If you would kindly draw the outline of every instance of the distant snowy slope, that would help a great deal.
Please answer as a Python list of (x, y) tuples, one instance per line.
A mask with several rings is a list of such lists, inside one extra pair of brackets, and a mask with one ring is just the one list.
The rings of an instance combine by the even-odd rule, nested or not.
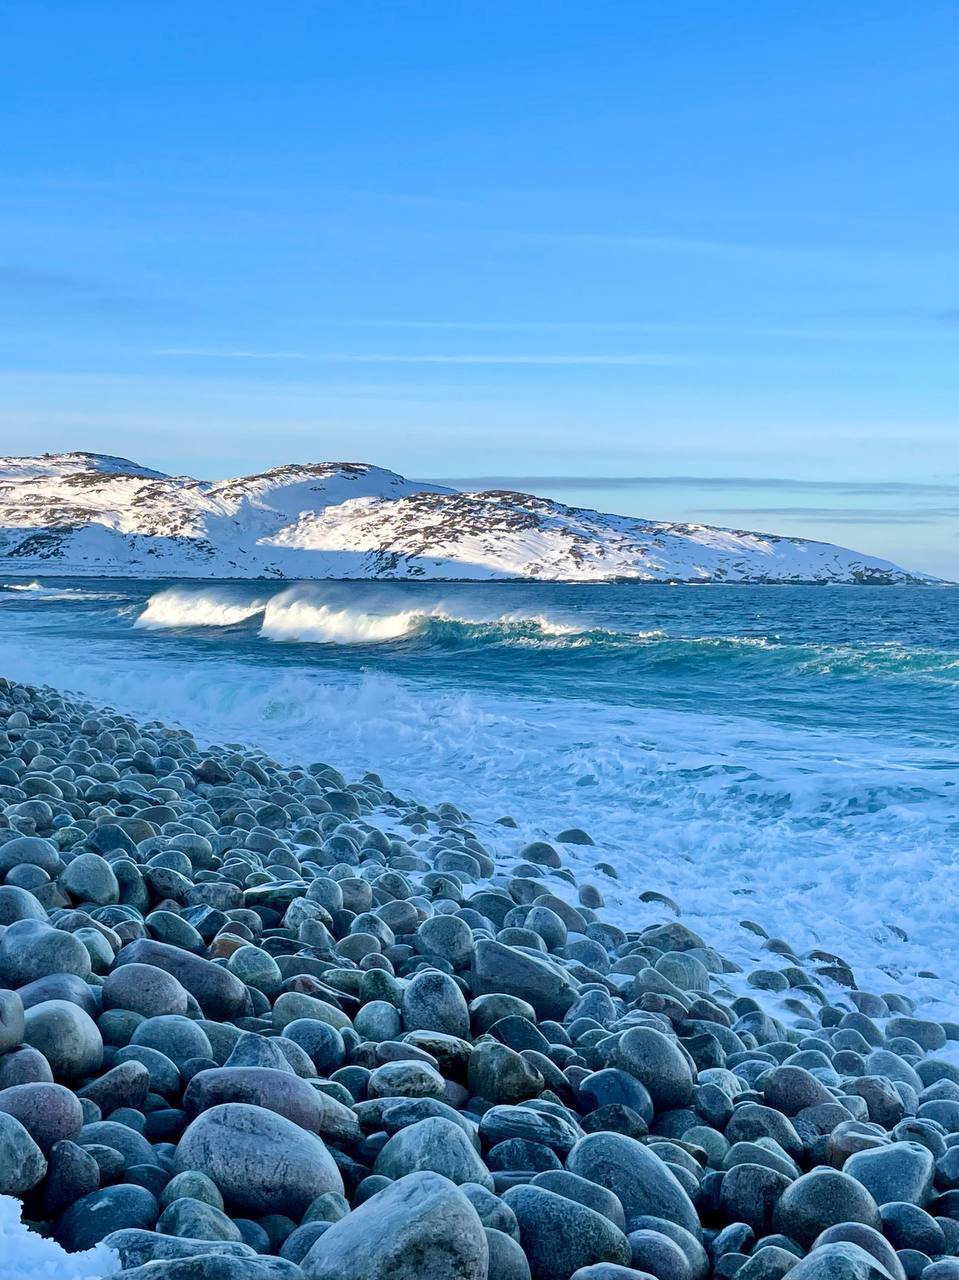
[(699, 525), (663, 523), (600, 513), (509, 490), (469, 493), (408, 480), (389, 470), (352, 462), (281, 466), (257, 475), (216, 482), (167, 475), (119, 458), (85, 452), (26, 458), (0, 458), (0, 570), (12, 574), (204, 577), (466, 579), (519, 578), (584, 582), (626, 578), (648, 581), (741, 582), (854, 582), (899, 583), (933, 581), (879, 559), (825, 543)]

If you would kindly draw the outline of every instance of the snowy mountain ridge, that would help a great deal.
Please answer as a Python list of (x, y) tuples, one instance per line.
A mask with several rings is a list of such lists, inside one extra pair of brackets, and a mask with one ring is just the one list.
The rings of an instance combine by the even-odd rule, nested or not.
[(617, 580), (700, 582), (920, 583), (937, 581), (927, 575), (910, 573), (887, 561), (822, 542), (694, 524), (652, 521), (576, 508), (541, 497), (504, 490), (470, 493), (407, 479), (391, 471), (363, 463), (327, 463), (280, 466), (255, 475), (214, 482), (169, 475), (108, 455), (77, 452), (21, 458), (0, 456), (0, 567), (5, 573), (84, 576), (308, 579), (527, 579), (586, 582)]

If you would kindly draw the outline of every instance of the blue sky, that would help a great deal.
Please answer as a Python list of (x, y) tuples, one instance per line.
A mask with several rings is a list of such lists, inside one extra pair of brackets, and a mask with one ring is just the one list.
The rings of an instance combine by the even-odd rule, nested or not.
[(0, 101), (0, 450), (14, 452), (83, 448), (121, 453), (167, 470), (218, 477), (284, 462), (340, 458), (373, 461), (415, 476), (513, 482), (563, 500), (652, 517), (691, 519), (830, 539), (959, 578), (959, 171), (957, 167), (959, 10), (954, 3), (674, 3), (408, 2), (150, 3), (137, 0), (7, 6), (0, 27), (6, 59)]

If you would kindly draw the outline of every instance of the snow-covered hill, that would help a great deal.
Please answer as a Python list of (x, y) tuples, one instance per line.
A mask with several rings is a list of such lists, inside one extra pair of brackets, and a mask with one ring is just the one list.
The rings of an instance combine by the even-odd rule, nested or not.
[(468, 493), (404, 479), (396, 473), (365, 464), (333, 463), (279, 467), (257, 475), (216, 482), (166, 475), (119, 458), (85, 452), (0, 459), (0, 569), (7, 573), (157, 577), (484, 579), (520, 578), (579, 581), (630, 579), (651, 581), (912, 583), (933, 580), (901, 569), (889, 562), (821, 542), (698, 525), (665, 523), (600, 513), (509, 490)]

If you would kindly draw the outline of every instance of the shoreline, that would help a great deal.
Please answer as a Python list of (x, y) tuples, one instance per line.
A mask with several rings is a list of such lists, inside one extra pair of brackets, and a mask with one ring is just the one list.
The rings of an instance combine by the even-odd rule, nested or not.
[[(106, 1239), (130, 1273), (185, 1240), (197, 1259), (211, 1241), (236, 1245), (237, 1277), (367, 1277), (354, 1257), (357, 1234), (399, 1280), (407, 1276), (385, 1229), (402, 1188), (408, 1231), (425, 1229), (427, 1201), (460, 1225), (430, 1241), (436, 1267), (454, 1264), (468, 1280), (494, 1280), (490, 1250), (519, 1268), (518, 1249), (537, 1280), (574, 1274), (550, 1268), (551, 1236), (576, 1222), (565, 1256), (651, 1269), (671, 1241), (695, 1278), (720, 1273), (724, 1227), (751, 1219), (752, 1243), (777, 1232), (805, 1254), (816, 1240), (792, 1205), (821, 1166), (870, 1196), (872, 1174), (837, 1173), (858, 1152), (861, 1125), (878, 1125), (885, 1146), (935, 1144), (920, 1107), (959, 1126), (959, 1070), (950, 1063), (959, 1026), (916, 1018), (905, 996), (857, 991), (849, 966), (824, 952), (803, 959), (777, 939), (762, 939), (765, 965), (748, 975), (682, 922), (677, 904), (648, 893), (642, 905), (660, 916), (629, 928), (604, 922), (604, 887), (616, 882), (616, 867), (585, 873), (591, 838), (578, 830), (511, 848), (508, 826), (494, 845), (450, 800), (431, 808), (392, 794), (375, 773), (351, 784), (331, 765), (282, 766), (254, 748), (198, 746), (190, 734), (28, 686), (0, 680), (0, 796), (6, 829), (0, 831), (0, 987), (29, 992), (0, 1004), (0, 1089), (48, 1090), (42, 1119), (21, 1106), (10, 1130), (22, 1153), (21, 1184), (0, 1188), (25, 1199), (27, 1217), (73, 1251)], [(114, 1150), (84, 1195), (63, 1189), (57, 1143)], [(952, 1164), (923, 1175), (921, 1200), (952, 1222)], [(727, 1164), (734, 1145), (774, 1140), (784, 1161), (756, 1163), (758, 1148)], [(582, 1210), (570, 1173), (619, 1203)], [(743, 1170), (775, 1169), (761, 1205)], [(868, 1204), (857, 1219), (866, 1250), (881, 1223)], [(241, 1155), (248, 1124), (258, 1132), (256, 1166)], [(273, 1238), (262, 1221), (284, 1217)], [(171, 1261), (149, 1275), (178, 1275)], [(53, 1143), (49, 1116), (63, 1117)]]

